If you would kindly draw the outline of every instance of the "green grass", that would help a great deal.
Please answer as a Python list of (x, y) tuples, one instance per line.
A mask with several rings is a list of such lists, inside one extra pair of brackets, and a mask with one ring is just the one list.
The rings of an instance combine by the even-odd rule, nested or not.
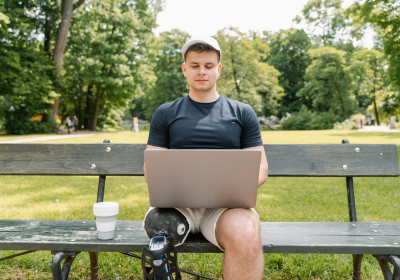
[[(0, 203), (1, 219), (93, 219), (92, 208), (97, 192), (97, 177), (87, 177), (0, 176)], [(262, 221), (348, 221), (346, 187), (344, 178), (269, 178), (267, 182), (259, 191), (256, 209)], [(265, 254), (265, 279), (350, 279), (352, 268), (351, 256), (347, 255), (277, 254)], [(399, 178), (355, 178), (355, 193), (357, 205), (357, 213), (359, 221), (399, 221), (398, 213), (400, 209)], [(270, 131), (262, 133), (264, 143), (340, 143), (345, 137), (352, 143), (394, 143), (400, 146), (400, 133), (371, 133), (348, 131)], [(149, 205), (147, 189), (147, 185), (142, 177), (107, 177), (105, 200), (118, 202), (120, 206), (119, 220), (142, 220)], [(51, 259), (50, 252), (39, 252), (0, 262), (0, 271), (1, 279), (51, 279), (50, 265)], [(101, 279), (143, 279), (139, 261), (119, 254), (111, 253), (100, 253), (99, 259)], [(223, 254), (180, 254), (179, 261), (181, 267), (221, 279)], [(102, 133), (93, 136), (50, 141), (54, 143), (101, 143), (105, 138), (110, 139), (112, 143), (146, 143), (148, 132), (137, 133), (120, 132), (118, 133)], [(90, 273), (88, 253), (81, 253), (77, 258), (72, 268), (70, 279), (87, 279)], [(366, 256), (363, 263), (363, 279), (382, 279), (380, 269), (374, 258)], [(15, 253), (13, 251), (0, 251), (0, 257)], [(184, 279), (194, 279), (189, 277), (184, 274)]]

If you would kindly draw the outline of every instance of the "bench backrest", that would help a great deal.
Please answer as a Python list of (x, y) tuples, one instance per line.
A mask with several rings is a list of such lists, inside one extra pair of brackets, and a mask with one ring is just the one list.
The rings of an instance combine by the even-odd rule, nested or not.
[[(72, 175), (97, 176), (101, 175), (108, 176), (143, 176), (143, 152), (147, 144), (118, 144), (102, 143), (100, 144), (0, 144), (0, 175)], [(400, 175), (396, 144), (342, 144), (282, 145), (268, 144), (264, 145), (269, 165), (269, 176), (274, 177), (290, 176), (297, 177), (384, 177)]]

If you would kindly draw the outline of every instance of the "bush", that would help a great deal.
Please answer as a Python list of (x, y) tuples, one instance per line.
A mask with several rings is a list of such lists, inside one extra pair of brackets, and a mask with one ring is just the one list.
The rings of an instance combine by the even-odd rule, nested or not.
[(18, 135), (29, 134), (45, 134), (56, 133), (58, 129), (57, 123), (51, 120), (44, 122), (33, 122), (29, 121), (30, 117), (31, 117), (23, 107), (19, 109), (12, 109), (5, 113), (5, 129), (7, 132), (7, 134), (14, 134)]
[(306, 109), (302, 108), (299, 112), (294, 113), (282, 123), (281, 128), (284, 130), (319, 130), (332, 129), (334, 124), (343, 120), (336, 114), (332, 112), (312, 112)]
[(349, 119), (347, 119), (340, 123), (339, 122), (335, 123), (333, 129), (338, 130), (349, 130), (358, 129), (356, 122), (356, 118), (360, 118), (362, 124), (365, 120), (365, 116), (361, 114), (354, 114), (356, 115), (352, 115)]

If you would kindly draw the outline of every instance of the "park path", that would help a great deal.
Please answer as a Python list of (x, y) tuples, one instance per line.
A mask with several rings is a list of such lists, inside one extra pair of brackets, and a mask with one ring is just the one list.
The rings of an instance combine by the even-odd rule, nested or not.
[(358, 131), (363, 132), (400, 132), (400, 130), (396, 129), (390, 129), (389, 126), (363, 126), (362, 129), (358, 129)]
[(99, 133), (100, 132), (77, 132), (76, 134), (58, 135), (49, 136), (25, 138), (20, 138), (15, 140), (1, 141), (0, 142), (1, 143), (22, 143), (40, 141), (54, 140), (70, 138), (81, 137), (93, 136)]

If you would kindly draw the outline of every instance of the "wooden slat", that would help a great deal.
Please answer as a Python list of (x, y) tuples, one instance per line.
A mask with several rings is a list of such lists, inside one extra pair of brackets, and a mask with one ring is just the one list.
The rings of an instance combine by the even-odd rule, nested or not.
[[(288, 223), (262, 222), (261, 227), (261, 233), (264, 253), (315, 253), (338, 254), (389, 254), (400, 255), (400, 222), (368, 223)], [(96, 232), (90, 228), (95, 226), (94, 221), (34, 221), (12, 220), (0, 220), (0, 250), (43, 250), (76, 251), (115, 252), (121, 251), (140, 252), (143, 246), (148, 246), (149, 240), (141, 227), (142, 221), (117, 221), (116, 235), (113, 240), (103, 241), (97, 239)], [(185, 243), (177, 248), (179, 252), (194, 253), (216, 253), (221, 252), (218, 248), (211, 244), (200, 235), (190, 235)]]
[[(370, 144), (366, 145), (344, 144), (328, 144), (326, 145), (264, 145), (267, 156), (269, 165), (269, 176), (274, 176), (279, 177), (283, 176), (330, 177), (345, 177), (349, 176), (358, 177), (369, 177), (398, 176), (400, 175), (396, 144)], [(361, 150), (358, 152), (354, 151), (357, 147)], [(347, 169), (343, 169), (343, 165), (347, 165)]]
[[(117, 221), (115, 236), (113, 240), (98, 240), (96, 231), (90, 229), (96, 227), (94, 221), (75, 221), (69, 220), (65, 221), (57, 220), (38, 221), (16, 220), (0, 220), (0, 250), (45, 250), (68, 251), (116, 252), (122, 251), (131, 252), (141, 252), (143, 247), (149, 245), (149, 239), (143, 230), (141, 221)], [(183, 245), (178, 247), (178, 252), (194, 252), (215, 253), (222, 252), (216, 247), (207, 241), (200, 233), (196, 235), (191, 235)]]
[[(146, 144), (0, 144), (0, 174), (7, 175), (79, 175), (138, 176), (143, 175), (142, 165), (144, 161), (143, 154)], [(359, 177), (383, 177), (400, 175), (396, 144), (377, 144), (365, 145), (345, 144), (335, 145), (264, 145), (269, 163), (269, 176), (276, 177), (288, 176), (299, 177), (344, 177), (348, 176)], [(106, 152), (107, 147), (111, 148), (111, 152)], [(91, 169), (92, 164), (96, 165), (96, 169)], [(356, 152), (354, 148), (359, 148), (361, 152)], [(347, 169), (343, 169), (343, 165), (347, 165)]]
[[(79, 175), (92, 176), (106, 175), (110, 176), (115, 175), (131, 175), (129, 176), (143, 175), (143, 165), (144, 161), (143, 152), (146, 146), (145, 144), (0, 144), (0, 174), (7, 175)], [(96, 165), (96, 169), (91, 169), (92, 164)], [(105, 151), (107, 147), (111, 148), (110, 152)]]

